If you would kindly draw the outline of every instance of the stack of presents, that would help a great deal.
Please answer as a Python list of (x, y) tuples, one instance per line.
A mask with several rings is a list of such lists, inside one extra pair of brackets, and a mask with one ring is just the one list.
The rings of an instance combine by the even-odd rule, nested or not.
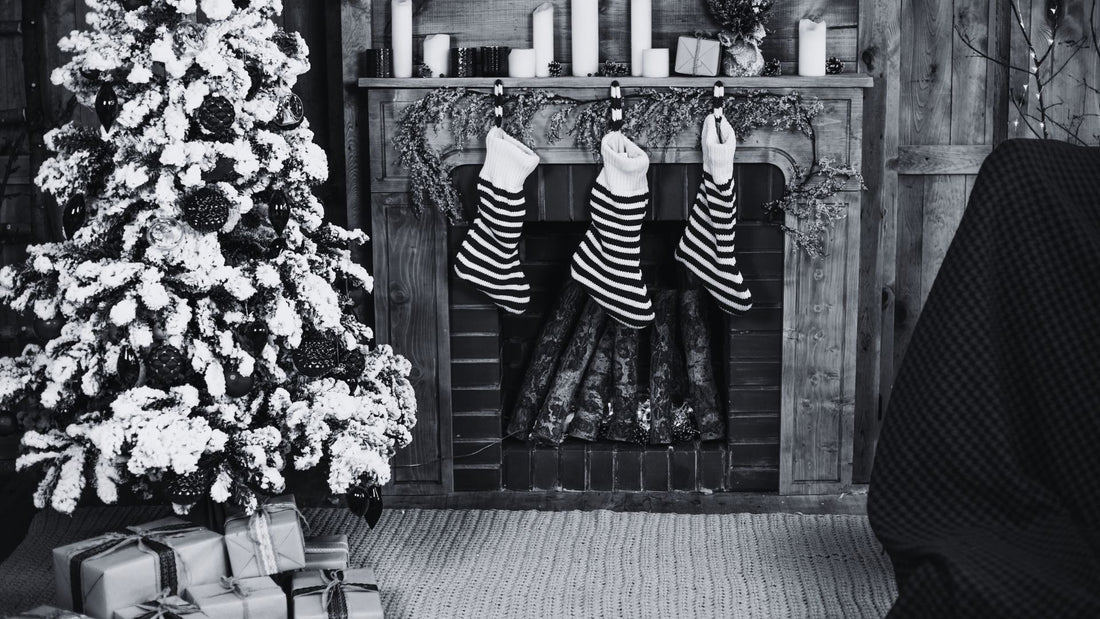
[(268, 501), (250, 516), (241, 513), (227, 518), (223, 535), (175, 518), (166, 518), (54, 549), (53, 556), (56, 581), (56, 607), (40, 607), (20, 617), (131, 619), (382, 619), (383, 612), (375, 576), (369, 568), (348, 569), (348, 543), (346, 535), (306, 538), (303, 531), (304, 519), (289, 495)]

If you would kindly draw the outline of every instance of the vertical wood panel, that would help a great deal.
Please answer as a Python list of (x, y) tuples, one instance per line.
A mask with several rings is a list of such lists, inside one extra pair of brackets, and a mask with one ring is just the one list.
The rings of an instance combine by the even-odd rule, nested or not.
[(947, 250), (960, 222), (965, 207), (965, 176), (928, 176), (924, 178), (925, 186), (923, 201), (923, 218), (920, 269), (921, 267), (919, 306), (923, 308)]

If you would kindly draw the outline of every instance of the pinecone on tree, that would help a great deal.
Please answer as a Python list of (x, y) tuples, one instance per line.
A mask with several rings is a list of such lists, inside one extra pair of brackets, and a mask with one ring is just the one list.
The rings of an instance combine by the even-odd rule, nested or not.
[(206, 471), (201, 470), (183, 475), (175, 475), (169, 481), (167, 487), (167, 498), (173, 503), (181, 505), (191, 505), (196, 503), (206, 495), (210, 477)]
[(182, 208), (185, 221), (195, 230), (204, 233), (216, 232), (222, 228), (228, 220), (230, 205), (228, 200), (221, 191), (212, 187), (204, 187), (188, 195), (183, 204)]
[(334, 377), (341, 380), (354, 380), (360, 378), (365, 368), (366, 362), (365, 356), (358, 349), (345, 352), (340, 364), (339, 362), (333, 373)]
[(232, 126), (236, 117), (236, 111), (231, 101), (222, 96), (215, 95), (206, 97), (196, 112), (196, 120), (205, 133), (219, 141), (228, 141), (233, 137)]
[(319, 377), (332, 370), (336, 366), (337, 347), (332, 338), (322, 333), (314, 332), (304, 335), (300, 344), (295, 353), (295, 363), (299, 371), (304, 375), (310, 377)]
[(149, 377), (155, 384), (166, 387), (176, 386), (182, 383), (186, 377), (186, 361), (182, 352), (178, 349), (171, 345), (162, 343), (154, 347), (149, 353), (146, 361)]

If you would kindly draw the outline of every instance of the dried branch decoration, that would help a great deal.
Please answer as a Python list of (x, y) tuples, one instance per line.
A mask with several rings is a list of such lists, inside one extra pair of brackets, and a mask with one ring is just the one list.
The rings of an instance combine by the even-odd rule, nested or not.
[[(815, 160), (789, 183), (785, 196), (768, 206), (775, 213), (787, 213), (810, 223), (797, 229), (787, 226), (777, 216), (777, 224), (791, 236), (797, 245), (815, 257), (822, 255), (831, 223), (846, 216), (846, 205), (834, 198), (852, 182), (863, 184), (858, 171), (827, 160), (818, 160), (813, 120), (823, 109), (822, 102), (796, 92), (777, 94), (759, 89), (727, 94), (723, 113), (742, 139), (759, 129), (801, 132), (811, 141)], [(398, 121), (393, 143), (409, 176), (411, 201), (418, 214), (423, 207), (437, 208), (452, 224), (465, 221), (459, 194), (451, 181), (453, 168), (444, 160), (443, 155), (430, 141), (442, 128), (449, 132), (452, 146), (460, 149), (484, 136), (492, 122), (492, 97), (488, 93), (458, 88), (439, 88), (409, 106)], [(602, 138), (609, 131), (610, 99), (580, 100), (539, 89), (516, 89), (505, 96), (505, 130), (528, 144), (535, 142), (531, 120), (543, 110), (550, 113), (544, 136), (551, 144), (570, 136), (578, 147), (598, 157)], [(711, 89), (681, 88), (649, 89), (639, 90), (628, 97), (629, 110), (622, 131), (650, 149), (666, 148), (680, 134), (698, 125), (699, 119), (711, 112)]]

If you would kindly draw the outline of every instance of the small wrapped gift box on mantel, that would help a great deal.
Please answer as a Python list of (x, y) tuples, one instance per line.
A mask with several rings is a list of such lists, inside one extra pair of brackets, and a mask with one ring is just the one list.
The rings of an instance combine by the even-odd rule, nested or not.
[(291, 593), (294, 619), (383, 619), (384, 615), (376, 579), (371, 568), (359, 568), (347, 570), (328, 570), (296, 572), (293, 576)]
[(153, 600), (116, 610), (110, 619), (205, 619), (206, 616), (200, 607), (175, 595), (168, 595), (166, 591)]
[(108, 533), (91, 539), (57, 548), (53, 552), (56, 589), (55, 603), (59, 606), (102, 619), (108, 618), (115, 609), (127, 607), (156, 598), (166, 589), (171, 595), (191, 586), (215, 582), (228, 573), (224, 546), (221, 535), (175, 518), (165, 518), (144, 525), (128, 527), (127, 531)]
[(699, 33), (692, 37), (681, 36), (678, 40), (674, 71), (678, 74), (704, 76), (717, 76), (721, 66), (722, 47), (718, 40), (705, 38)]
[(312, 570), (331, 569), (343, 570), (348, 567), (349, 548), (348, 537), (342, 533), (338, 535), (320, 536), (306, 538), (305, 549), (306, 569)]
[(184, 598), (200, 607), (205, 616), (211, 619), (287, 619), (288, 614), (286, 593), (269, 577), (261, 577), (242, 579), (231, 577), (223, 577), (219, 583), (203, 585), (190, 588), (184, 593)]
[(304, 533), (302, 527), (304, 520), (292, 496), (288, 495), (271, 499), (259, 507), (250, 515), (242, 513), (231, 516), (225, 522), (225, 543), (233, 576), (243, 578), (271, 575), (301, 569), (306, 566)]

